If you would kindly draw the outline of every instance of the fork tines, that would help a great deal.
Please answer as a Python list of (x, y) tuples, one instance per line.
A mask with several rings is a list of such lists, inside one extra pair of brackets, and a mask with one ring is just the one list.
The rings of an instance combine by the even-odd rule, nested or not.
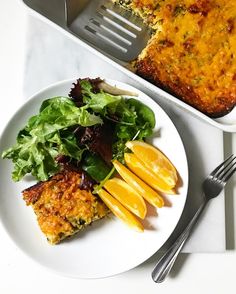
[(210, 174), (213, 179), (224, 182), (228, 181), (232, 175), (233, 175), (236, 170), (236, 156), (232, 154), (231, 156), (230, 156), (221, 164), (214, 170), (213, 170), (211, 174)]

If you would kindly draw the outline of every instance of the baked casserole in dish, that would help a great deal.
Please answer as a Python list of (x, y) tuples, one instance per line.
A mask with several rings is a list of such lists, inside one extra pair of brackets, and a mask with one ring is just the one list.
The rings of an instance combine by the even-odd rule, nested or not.
[(199, 110), (210, 117), (220, 117), (230, 112), (236, 103), (236, 0), (176, 0), (112, 0), (117, 4), (122, 6), (143, 18), (153, 29), (153, 34), (147, 46), (133, 63), (136, 73), (142, 77), (158, 86)]

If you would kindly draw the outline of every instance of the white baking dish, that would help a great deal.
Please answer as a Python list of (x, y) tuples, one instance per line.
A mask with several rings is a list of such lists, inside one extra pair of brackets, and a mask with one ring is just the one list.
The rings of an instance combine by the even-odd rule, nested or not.
[[(236, 132), (236, 107), (228, 114), (220, 118), (213, 119), (205, 115), (199, 111), (183, 102), (172, 95), (154, 85), (140, 77), (131, 71), (129, 64), (116, 59), (114, 57), (106, 55), (106, 54), (91, 44), (74, 34), (67, 28), (65, 18), (65, 9), (64, 0), (52, 0), (48, 1), (36, 0), (21, 0), (29, 9), (33, 14), (39, 17), (44, 21), (52, 25), (79, 44), (85, 47), (90, 51), (99, 56), (117, 68), (137, 82), (155, 95), (167, 100), (167, 101), (172, 102), (179, 107), (210, 124), (224, 131), (229, 132)], [(144, 91), (146, 90), (142, 88)]]

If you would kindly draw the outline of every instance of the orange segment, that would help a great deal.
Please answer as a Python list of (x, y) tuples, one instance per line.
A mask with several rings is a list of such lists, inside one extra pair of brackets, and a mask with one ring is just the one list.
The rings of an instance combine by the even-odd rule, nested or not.
[(146, 167), (150, 169), (156, 174), (164, 180), (167, 184), (168, 185), (173, 188), (176, 184), (177, 180), (177, 173), (175, 168), (168, 158), (158, 149), (144, 142), (138, 141), (130, 141), (126, 143), (127, 147), (132, 150), (132, 151), (143, 163)]
[(111, 179), (106, 181), (105, 185), (104, 183), (104, 188), (114, 197), (122, 204), (133, 213), (139, 217), (143, 219), (145, 218), (147, 210), (146, 205), (143, 198), (129, 185), (124, 181), (118, 178), (113, 178)]
[(116, 216), (126, 224), (137, 231), (142, 232), (144, 231), (144, 229), (142, 225), (131, 212), (130, 212), (117, 200), (107, 192), (105, 190), (101, 189), (98, 192), (98, 194), (103, 201), (107, 206), (114, 214)]
[(142, 161), (138, 159), (138, 158), (135, 154), (131, 153), (125, 153), (124, 156), (125, 161), (128, 168), (132, 171), (139, 177), (153, 188), (164, 193), (170, 194), (174, 194), (175, 193), (172, 188), (171, 186), (170, 186), (157, 175), (156, 175), (149, 169), (144, 165)]
[(141, 195), (145, 199), (151, 204), (157, 207), (162, 207), (164, 204), (163, 198), (155, 191), (149, 186), (134, 174), (122, 164), (116, 160), (114, 160), (113, 163), (117, 171), (123, 179)]

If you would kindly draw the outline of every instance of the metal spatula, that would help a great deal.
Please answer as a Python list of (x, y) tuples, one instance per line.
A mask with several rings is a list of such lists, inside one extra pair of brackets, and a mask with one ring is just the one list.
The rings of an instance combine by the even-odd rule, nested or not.
[(148, 26), (144, 24), (142, 19), (134, 15), (130, 12), (116, 5), (110, 0), (65, 0), (65, 14), (67, 27), (75, 34), (79, 37), (85, 40), (104, 52), (122, 61), (130, 61), (136, 58), (146, 45), (151, 35), (151, 30)]

